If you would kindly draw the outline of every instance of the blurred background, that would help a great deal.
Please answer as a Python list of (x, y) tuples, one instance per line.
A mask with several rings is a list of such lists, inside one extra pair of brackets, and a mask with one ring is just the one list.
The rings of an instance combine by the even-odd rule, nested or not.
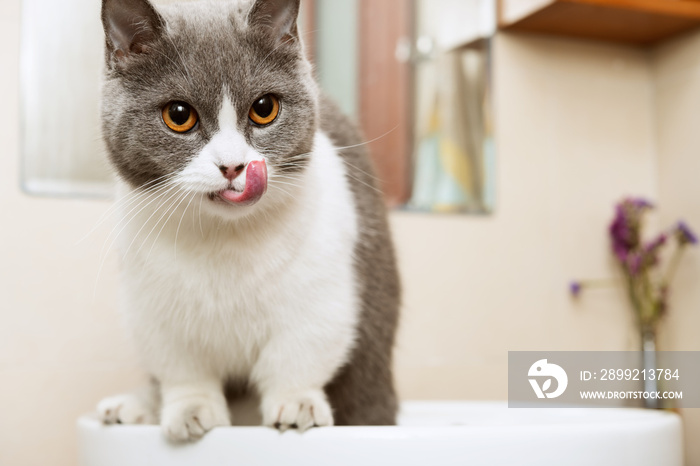
[[(386, 195), (405, 289), (403, 314), (396, 356), (396, 380), (402, 399), (506, 400), (508, 350), (637, 350), (639, 338), (624, 290), (612, 287), (572, 300), (567, 285), (575, 277), (609, 277), (617, 274), (606, 234), (615, 203), (627, 195), (642, 196), (658, 204), (650, 224), (667, 225), (680, 218), (700, 227), (700, 2), (689, 0), (302, 0), (301, 31), (321, 84), (362, 127)], [(0, 0), (0, 79), (4, 108), (0, 115), (0, 431), (0, 465), (73, 465), (76, 461), (74, 421), (105, 396), (134, 388), (145, 380), (116, 312), (118, 255), (100, 253), (115, 222), (104, 222), (82, 241), (112, 204), (113, 183), (101, 148), (97, 105), (102, 48), (98, 0)], [(658, 344), (663, 350), (700, 350), (700, 254), (691, 250), (682, 261)], [(683, 409), (688, 464), (700, 464), (700, 412)]]

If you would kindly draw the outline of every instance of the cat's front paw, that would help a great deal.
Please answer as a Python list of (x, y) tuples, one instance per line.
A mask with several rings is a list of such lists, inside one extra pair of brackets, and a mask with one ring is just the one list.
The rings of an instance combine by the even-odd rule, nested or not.
[(269, 396), (263, 398), (262, 404), (263, 424), (283, 431), (291, 428), (303, 431), (316, 426), (333, 426), (332, 410), (322, 390), (309, 390), (303, 392), (283, 395)]
[(231, 425), (228, 408), (204, 396), (175, 401), (165, 405), (162, 413), (161, 428), (168, 439), (174, 442), (184, 442), (196, 440), (215, 427)]
[(104, 399), (98, 404), (97, 409), (98, 419), (105, 424), (157, 424), (157, 419), (153, 408), (146, 403), (142, 398), (134, 394), (125, 394), (111, 397)]

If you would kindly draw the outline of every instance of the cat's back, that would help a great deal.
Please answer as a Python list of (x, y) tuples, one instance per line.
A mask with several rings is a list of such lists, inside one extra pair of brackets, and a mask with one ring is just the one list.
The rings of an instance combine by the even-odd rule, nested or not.
[(336, 104), (326, 97), (321, 97), (321, 130), (330, 138), (345, 166), (345, 173), (354, 199), (357, 215), (359, 236), (354, 249), (354, 261), (361, 307), (355, 348), (350, 361), (336, 376), (326, 388), (338, 425), (352, 425), (367, 424), (381, 425), (394, 424), (397, 410), (397, 404), (391, 371), (392, 351), (399, 315), (401, 288), (387, 216), (387, 211), (381, 191), (381, 183), (374, 173), (374, 168), (369, 157), (367, 144), (354, 123), (340, 111)]
[(322, 95), (320, 101), (320, 128), (330, 139), (344, 162), (348, 180), (357, 204), (358, 211), (373, 222), (382, 219), (386, 216), (386, 212), (381, 191), (381, 183), (375, 175), (375, 171), (368, 152), (368, 146), (356, 124), (342, 112), (336, 103), (326, 95)]

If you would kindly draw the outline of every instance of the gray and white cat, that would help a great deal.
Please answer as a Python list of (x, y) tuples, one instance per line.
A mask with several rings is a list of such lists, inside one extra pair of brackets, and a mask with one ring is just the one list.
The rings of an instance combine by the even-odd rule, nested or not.
[(333, 425), (394, 424), (397, 407), (391, 372), (392, 351), (398, 315), (400, 289), (384, 206), (371, 174), (371, 166), (355, 129), (317, 89), (296, 28), (300, 0), (266, 0), (177, 4), (157, 9), (146, 0), (102, 0), (102, 19), (106, 35), (106, 66), (102, 106), (103, 134), (111, 162), (122, 182), (123, 202), (119, 240), (123, 259), (123, 305), (127, 324), (145, 366), (154, 379), (155, 396), (128, 394), (102, 400), (97, 410), (105, 423), (160, 423), (169, 439), (179, 441), (196, 439), (212, 428), (232, 423), (226, 399), (248, 391), (257, 395), (263, 424), (283, 429)]

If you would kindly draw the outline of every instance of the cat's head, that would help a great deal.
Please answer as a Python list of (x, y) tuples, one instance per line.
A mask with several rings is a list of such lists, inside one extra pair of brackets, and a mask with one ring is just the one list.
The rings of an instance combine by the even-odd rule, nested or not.
[(296, 25), (300, 0), (261, 0), (209, 3), (199, 2), (171, 5), (157, 9), (147, 0), (102, 0), (102, 18), (106, 39), (106, 67), (102, 107), (102, 128), (110, 159), (119, 176), (132, 187), (150, 189), (153, 193), (168, 192), (202, 196), (207, 210), (225, 218), (235, 218), (249, 214), (253, 204), (271, 202), (266, 188), (277, 180), (284, 186), (305, 170), (312, 148), (317, 125), (317, 89), (303, 51)]

